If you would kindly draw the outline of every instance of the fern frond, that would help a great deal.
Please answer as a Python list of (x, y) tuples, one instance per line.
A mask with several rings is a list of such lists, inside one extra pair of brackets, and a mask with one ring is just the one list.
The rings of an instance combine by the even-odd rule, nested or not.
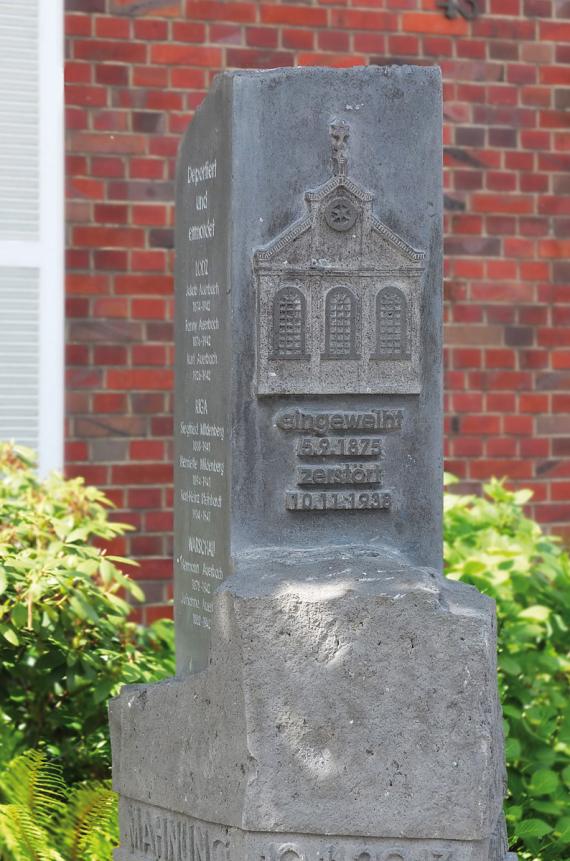
[(22, 748), (22, 739), (19, 733), (13, 729), (13, 723), (3, 710), (0, 704), (0, 773), (3, 772), (7, 765), (17, 754), (18, 750)]
[(58, 833), (64, 837), (66, 861), (111, 861), (113, 848), (119, 844), (117, 795), (112, 791), (110, 781), (87, 782), (73, 787), (69, 797), (65, 816), (58, 824)]
[(48, 759), (42, 751), (31, 750), (13, 759), (0, 776), (0, 789), (8, 803), (0, 804), (0, 861), (111, 861), (113, 848), (118, 845), (118, 807), (116, 794), (112, 791), (110, 782), (87, 782), (75, 785), (70, 791), (64, 783), (61, 767)]
[(0, 805), (0, 856), (7, 861), (66, 861), (51, 845), (51, 837), (47, 832), (36, 820), (32, 812), (26, 807), (20, 804)]
[(52, 819), (62, 816), (65, 809), (65, 802), (68, 791), (63, 778), (60, 766), (48, 759), (45, 753), (35, 750), (29, 750), (14, 759), (6, 768), (0, 778), (0, 788), (9, 803), (27, 810), (40, 827), (47, 828)]

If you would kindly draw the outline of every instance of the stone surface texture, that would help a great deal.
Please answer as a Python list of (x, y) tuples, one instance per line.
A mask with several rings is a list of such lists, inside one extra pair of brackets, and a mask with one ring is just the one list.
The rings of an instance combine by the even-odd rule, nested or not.
[(441, 197), (441, 80), (437, 69), (395, 67), (341, 70), (299, 69), (225, 74), (218, 79), (186, 135), (179, 155), (177, 220), (175, 617), (179, 676), (160, 684), (126, 687), (110, 706), (114, 784), (121, 797), (121, 861), (506, 861), (507, 854), (502, 807), (504, 784), (503, 743), (496, 677), (496, 631), (494, 604), (470, 587), (445, 580), (441, 573)]
[(250, 831), (421, 840), (474, 841), (473, 858), (487, 859), (489, 840), (502, 804), (503, 756), (495, 661), (495, 620), (493, 603), (470, 587), (446, 581), (431, 570), (411, 568), (365, 550), (345, 554), (286, 556), (275, 562), (263, 555), (239, 561), (236, 573), (216, 595), (210, 665), (206, 671), (156, 685), (127, 687), (111, 707), (115, 787), (123, 797), (209, 822)]
[[(276, 546), (306, 548), (374, 543), (399, 552), (411, 564), (441, 567), (442, 373), (442, 204), (441, 81), (438, 69), (407, 66), (340, 70), (316, 68), (227, 73), (219, 77), (186, 133), (179, 155), (177, 198), (175, 494), (175, 614), (179, 673), (206, 667), (210, 637), (211, 592), (232, 570), (232, 558), (253, 548)], [(303, 445), (323, 435), (333, 446), (350, 439), (362, 463), (380, 465), (381, 480), (362, 484), (340, 480), (323, 489), (318, 472), (303, 486), (296, 468), (323, 465)], [(305, 308), (290, 304), (284, 324), (292, 339), (296, 333), (308, 358), (275, 356), (277, 324), (271, 304), (278, 289), (302, 294)], [(402, 304), (390, 312), (401, 333), (389, 355), (377, 351), (381, 322), (378, 312), (385, 290), (396, 290)], [(327, 221), (330, 206), (340, 194), (355, 219), (348, 230), (338, 230)], [(335, 290), (349, 300), (348, 318), (325, 313)], [(348, 356), (332, 353), (349, 327)], [(358, 447), (366, 437), (380, 447), (372, 458)], [(325, 427), (306, 430), (314, 415), (333, 420)], [(350, 448), (325, 463), (353, 462)], [(339, 164), (335, 134), (347, 131)], [(201, 456), (219, 465), (217, 473), (201, 469)], [(301, 417), (295, 426), (278, 421), (284, 412)], [(210, 347), (194, 347), (201, 334), (211, 335)], [(370, 424), (375, 409), (383, 412), (380, 421)], [(205, 561), (216, 577), (202, 574)], [(298, 234), (309, 210), (311, 222)]]

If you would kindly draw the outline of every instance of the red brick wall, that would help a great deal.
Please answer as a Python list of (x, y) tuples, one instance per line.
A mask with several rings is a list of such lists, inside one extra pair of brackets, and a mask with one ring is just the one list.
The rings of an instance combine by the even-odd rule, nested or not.
[(570, 0), (488, 0), (477, 21), (448, 20), (433, 0), (301, 0), (297, 2), (253, 2), (249, 0), (67, 0), (68, 295), (67, 392), (67, 472), (104, 487), (135, 531), (116, 548), (141, 560), (140, 576), (147, 595), (146, 619), (155, 618), (169, 594), (171, 544), (173, 175), (179, 138), (217, 71), (224, 68), (319, 64), (440, 63), (445, 78), (446, 299), (447, 441), (448, 467), (472, 487), (495, 474), (535, 490), (533, 514), (543, 523), (570, 537), (570, 264), (564, 261), (570, 251), (570, 132)]

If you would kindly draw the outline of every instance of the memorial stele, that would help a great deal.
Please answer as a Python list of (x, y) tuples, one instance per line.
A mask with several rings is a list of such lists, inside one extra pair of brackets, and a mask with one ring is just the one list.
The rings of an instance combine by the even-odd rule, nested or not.
[(439, 69), (401, 66), (348, 69), (283, 69), (220, 74), (185, 134), (178, 159), (176, 220), (175, 567), (176, 677), (157, 684), (128, 686), (110, 705), (114, 785), (120, 796), (121, 842), (116, 861), (505, 861), (509, 858), (503, 817), (504, 773), (501, 716), (496, 680), (495, 605), (472, 588), (442, 576), (442, 199), (441, 82)]

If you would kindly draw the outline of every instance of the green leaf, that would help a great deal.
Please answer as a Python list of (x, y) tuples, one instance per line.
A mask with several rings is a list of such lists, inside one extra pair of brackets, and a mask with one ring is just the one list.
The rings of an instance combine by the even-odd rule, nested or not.
[(104, 583), (107, 584), (111, 583), (113, 581), (116, 569), (114, 565), (106, 558), (102, 558), (100, 564), (100, 574)]
[(562, 800), (558, 803), (555, 801), (539, 801), (533, 800), (531, 805), (533, 810), (539, 813), (554, 816), (558, 816), (564, 809), (563, 801)]
[(520, 708), (518, 708), (508, 702), (503, 704), (503, 712), (506, 716), (516, 720), (520, 720), (522, 716)]
[(557, 821), (555, 830), (558, 842), (564, 844), (570, 843), (570, 816), (564, 816)]
[(58, 520), (57, 519), (53, 521), (53, 528), (58, 538), (63, 541), (73, 528), (74, 523), (74, 519), (72, 515), (66, 517)]
[(145, 594), (141, 587), (133, 581), (130, 581), (129, 585), (129, 589), (130, 593), (137, 601), (141, 602), (145, 602)]
[(538, 622), (545, 622), (549, 617), (551, 612), (549, 608), (541, 605), (533, 605), (520, 612), (519, 617), (520, 618)]
[(540, 796), (552, 794), (557, 788), (559, 784), (559, 777), (555, 772), (549, 769), (539, 769), (532, 774), (531, 780), (528, 788), (531, 794)]
[(515, 762), (520, 758), (521, 752), (521, 743), (518, 738), (510, 737), (506, 739), (505, 746), (505, 754), (507, 761), (511, 762)]
[(564, 742), (570, 746), (570, 709), (568, 709), (566, 715), (559, 728), (558, 736), (560, 741)]
[(116, 681), (112, 679), (111, 680), (107, 679), (96, 684), (93, 689), (94, 697), (94, 702), (99, 703), (105, 701), (108, 699), (111, 692), (116, 685)]
[(523, 807), (520, 805), (509, 805), (506, 811), (506, 816), (507, 820), (513, 822), (517, 821), (521, 819), (523, 814)]
[(14, 605), (11, 614), (11, 619), (14, 626), (19, 629), (24, 627), (27, 623), (27, 608), (23, 603), (19, 602)]
[[(124, 557), (112, 555), (107, 555), (106, 558), (114, 562), (121, 564), (129, 565), (135, 567), (139, 567), (139, 563), (135, 560)], [(128, 526), (123, 524), (124, 532), (135, 527)]]
[(523, 489), (518, 491), (514, 495), (514, 500), (517, 505), (523, 505), (530, 501), (534, 494), (532, 490), (528, 489)]
[(536, 818), (530, 818), (518, 823), (515, 827), (515, 833), (520, 839), (531, 838), (541, 838), (549, 834), (553, 830), (544, 820)]
[(507, 673), (511, 675), (520, 675), (522, 669), (520, 664), (516, 660), (512, 658), (507, 655), (502, 655), (499, 660), (499, 664), (501, 668)]
[(64, 655), (60, 652), (55, 650), (51, 650), (41, 654), (35, 663), (35, 668), (39, 670), (45, 670), (52, 669), (55, 667), (59, 667), (64, 665), (66, 661)]
[(6, 591), (8, 585), (8, 581), (6, 573), (4, 568), (0, 566), (0, 595)]
[[(131, 605), (119, 596), (113, 594), (109, 594), (108, 599), (115, 607), (119, 611), (121, 615), (129, 614), (132, 608)], [(144, 593), (143, 598), (138, 600), (144, 600)]]
[(0, 630), (3, 636), (11, 645), (15, 646), (19, 646), (19, 639), (15, 631), (10, 627), (6, 625), (0, 626)]
[(458, 483), (459, 479), (451, 473), (444, 472), (443, 483), (445, 487), (453, 485)]
[(85, 528), (76, 528), (69, 533), (66, 538), (66, 543), (72, 543), (78, 541), (86, 541), (88, 537), (88, 530)]
[(475, 576), (484, 573), (487, 569), (486, 564), (479, 560), (472, 559), (467, 561), (464, 565), (463, 571), (465, 575), (470, 576)]
[(79, 617), (85, 620), (89, 620), (95, 624), (99, 622), (99, 616), (95, 610), (87, 600), (79, 593), (71, 598), (70, 603)]
[(72, 596), (69, 601), (70, 606), (78, 617), (83, 620), (87, 620), (87, 614), (83, 602), (79, 600), (78, 596)]

